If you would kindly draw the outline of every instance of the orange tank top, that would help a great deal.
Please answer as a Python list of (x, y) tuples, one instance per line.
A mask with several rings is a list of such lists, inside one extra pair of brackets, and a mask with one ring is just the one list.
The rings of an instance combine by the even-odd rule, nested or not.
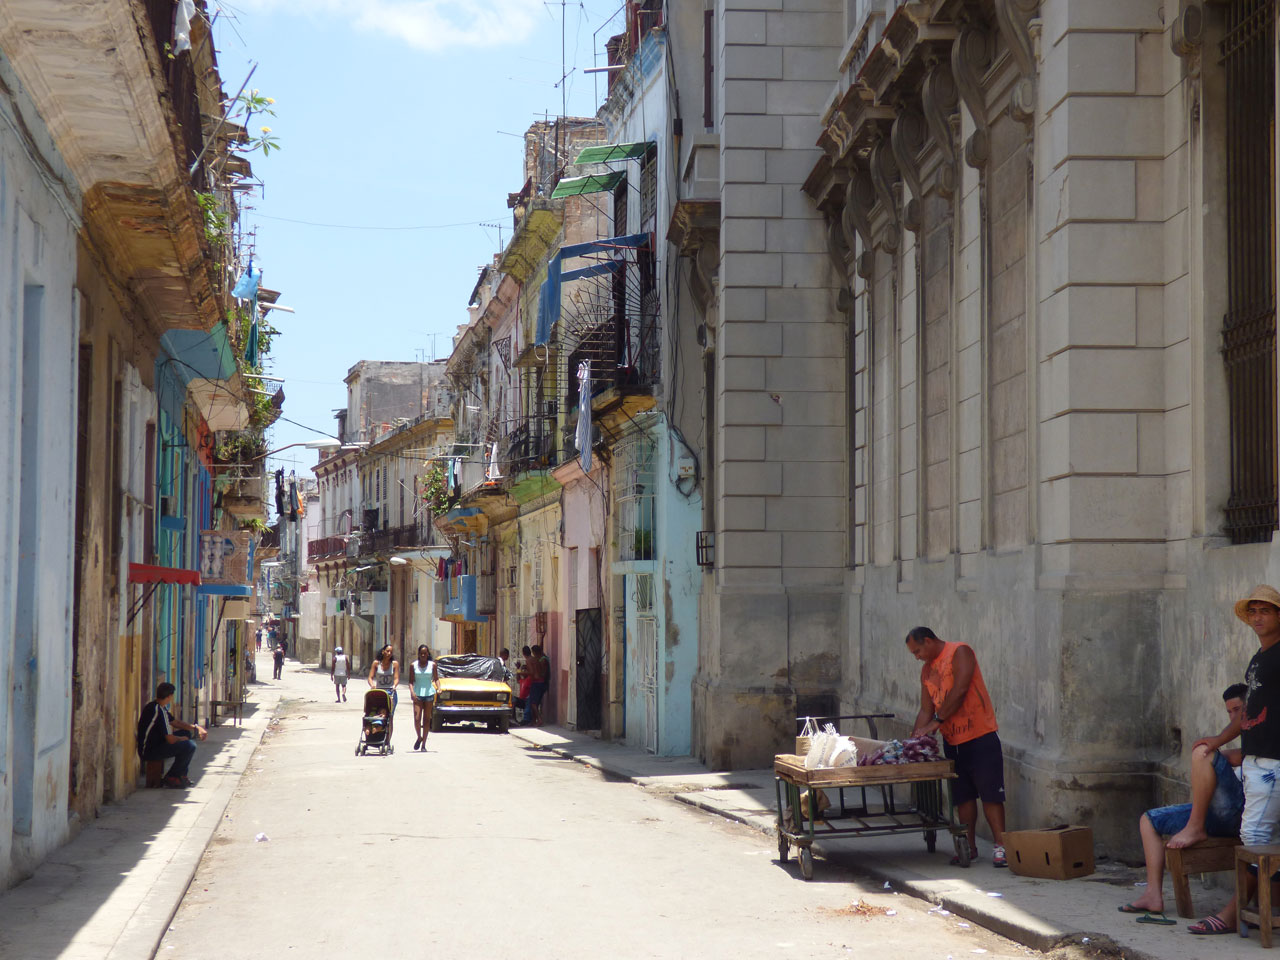
[[(942, 722), (940, 729), (947, 743), (954, 746), (975, 739), (998, 729), (991, 700), (975, 657), (974, 672), (967, 692), (959, 708)], [(956, 649), (968, 645), (957, 642), (944, 642), (944, 648), (938, 656), (923, 667), (922, 680), (936, 708), (941, 704), (954, 685), (953, 661)]]

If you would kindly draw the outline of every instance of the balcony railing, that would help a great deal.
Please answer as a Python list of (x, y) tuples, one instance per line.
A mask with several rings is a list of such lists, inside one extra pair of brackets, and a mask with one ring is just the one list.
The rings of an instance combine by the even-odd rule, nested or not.
[[(154, 35), (159, 56), (168, 83), (172, 105), (180, 125), (184, 148), (182, 160), (185, 167), (190, 167), (201, 153), (204, 140), (198, 88), (190, 50), (175, 55), (172, 49), (175, 3), (171, 0), (145, 0), (146, 13)], [(202, 170), (197, 169), (193, 175), (193, 185), (198, 189), (205, 189), (205, 179)]]
[(332, 536), (308, 541), (308, 556), (311, 561), (316, 561), (336, 557), (345, 557), (347, 552), (346, 538), (341, 536)]
[(549, 417), (532, 418), (520, 424), (506, 436), (504, 443), (508, 473), (512, 474), (547, 467), (553, 462), (555, 451), (554, 419)]
[(432, 543), (430, 530), (423, 526), (413, 524), (378, 530), (366, 534), (362, 541), (361, 552), (365, 554), (377, 554), (390, 552), (397, 549), (426, 546)]

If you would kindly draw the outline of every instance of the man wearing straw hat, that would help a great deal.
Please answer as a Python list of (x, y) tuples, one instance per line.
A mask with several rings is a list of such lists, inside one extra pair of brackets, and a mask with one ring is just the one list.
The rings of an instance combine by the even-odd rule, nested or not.
[[(1245, 675), (1247, 690), (1243, 714), (1215, 737), (1197, 740), (1192, 749), (1203, 744), (1214, 751), (1239, 735), (1244, 758), (1241, 767), (1245, 799), (1240, 831), (1241, 841), (1247, 845), (1265, 845), (1280, 841), (1280, 785), (1276, 782), (1280, 768), (1280, 592), (1268, 585), (1257, 585), (1247, 597), (1236, 602), (1234, 609), (1236, 616), (1252, 628), (1261, 646), (1250, 660)], [(1223, 934), (1235, 931), (1236, 904), (1234, 900), (1219, 913), (1190, 926), (1187, 931), (1194, 934)]]

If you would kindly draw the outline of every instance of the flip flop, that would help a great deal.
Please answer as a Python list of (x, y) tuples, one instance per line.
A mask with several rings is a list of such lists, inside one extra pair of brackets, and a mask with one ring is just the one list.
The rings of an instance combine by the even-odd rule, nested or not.
[(1168, 918), (1163, 913), (1157, 914), (1153, 914), (1148, 912), (1142, 916), (1137, 918), (1135, 922), (1145, 924), (1150, 924), (1166, 926), (1175, 925), (1176, 921)]
[(1119, 912), (1127, 914), (1146, 914), (1150, 912), (1147, 909), (1128, 903), (1117, 908)]
[(1237, 932), (1214, 914), (1194, 924), (1188, 926), (1188, 933), (1195, 935), (1222, 935)]

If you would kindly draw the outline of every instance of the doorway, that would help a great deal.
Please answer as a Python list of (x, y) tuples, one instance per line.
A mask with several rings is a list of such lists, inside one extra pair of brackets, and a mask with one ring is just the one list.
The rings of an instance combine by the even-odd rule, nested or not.
[(602, 727), (602, 667), (603, 659), (602, 630), (602, 612), (599, 607), (576, 610), (576, 727), (583, 730), (596, 730)]

